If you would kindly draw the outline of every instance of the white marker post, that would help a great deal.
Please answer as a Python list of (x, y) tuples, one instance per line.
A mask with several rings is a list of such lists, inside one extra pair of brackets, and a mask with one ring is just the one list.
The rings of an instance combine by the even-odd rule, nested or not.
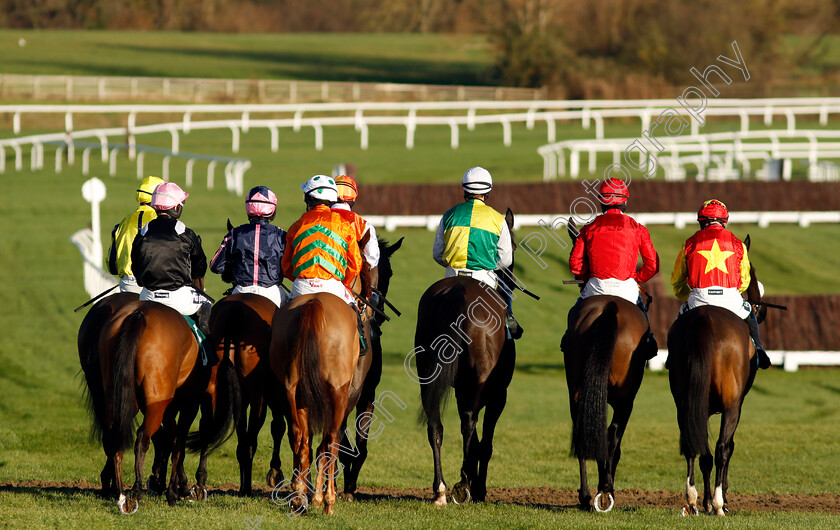
[(82, 188), (82, 194), (85, 200), (91, 204), (91, 229), (79, 230), (71, 236), (71, 240), (81, 253), (83, 258), (83, 273), (85, 289), (88, 294), (93, 297), (110, 287), (114, 286), (116, 282), (114, 278), (102, 269), (103, 257), (100, 229), (100, 215), (99, 206), (106, 196), (106, 189), (104, 183), (99, 178), (92, 178), (85, 182)]
[(102, 263), (102, 250), (100, 226), (100, 203), (106, 198), (106, 188), (103, 182), (99, 179), (95, 177), (86, 181), (82, 187), (82, 194), (84, 199), (91, 204), (91, 229), (93, 233), (93, 254), (90, 259), (95, 263)]

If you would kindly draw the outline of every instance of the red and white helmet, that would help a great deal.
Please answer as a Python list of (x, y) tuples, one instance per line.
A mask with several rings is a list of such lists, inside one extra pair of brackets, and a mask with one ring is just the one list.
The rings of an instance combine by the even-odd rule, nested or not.
[(249, 217), (260, 217), (273, 218), (276, 210), (277, 200), (276, 196), (270, 188), (263, 186), (257, 186), (250, 190), (245, 202), (246, 212)]
[(616, 205), (625, 204), (629, 198), (629, 189), (627, 185), (623, 180), (613, 177), (605, 180), (599, 188), (600, 200), (604, 205)]
[(189, 195), (185, 192), (176, 184), (172, 182), (164, 182), (156, 187), (152, 196), (151, 203), (151, 207), (158, 211), (164, 211), (173, 209), (183, 204)]
[(728, 211), (725, 205), (722, 201), (716, 199), (712, 199), (703, 203), (703, 205), (698, 212), (698, 222), (702, 223), (710, 221), (719, 221), (725, 224), (728, 220), (729, 216)]

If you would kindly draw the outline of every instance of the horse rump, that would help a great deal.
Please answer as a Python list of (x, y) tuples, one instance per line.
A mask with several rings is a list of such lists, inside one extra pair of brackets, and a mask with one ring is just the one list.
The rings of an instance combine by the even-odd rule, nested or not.
[[(449, 389), (453, 386), (457, 374), (458, 358), (467, 347), (463, 338), (466, 334), (465, 326), (467, 306), (466, 299), (466, 287), (461, 283), (457, 283), (450, 288), (439, 292), (435, 290), (436, 283), (425, 292), (419, 303), (417, 324), (415, 336), (415, 358), (417, 373), (420, 383), (422, 407), (418, 416), (418, 423), (424, 424), (428, 422), (430, 415), (439, 415), (446, 406), (450, 394)], [(454, 358), (449, 359), (450, 352)]]
[(582, 375), (577, 399), (576, 414), (573, 423), (571, 453), (578, 458), (583, 459), (606, 460), (608, 456), (607, 437), (607, 401), (609, 376), (618, 332), (618, 324), (617, 320), (618, 306), (612, 300), (603, 309), (601, 313), (579, 339), (578, 344), (584, 345), (582, 353), (584, 357)]

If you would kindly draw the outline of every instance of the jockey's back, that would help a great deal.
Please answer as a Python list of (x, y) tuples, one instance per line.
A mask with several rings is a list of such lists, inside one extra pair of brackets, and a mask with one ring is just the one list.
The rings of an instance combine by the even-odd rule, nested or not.
[(160, 289), (175, 290), (190, 284), (193, 279), (203, 278), (207, 268), (206, 257), (202, 248), (200, 238), (181, 221), (167, 216), (159, 216), (142, 228), (134, 242), (131, 255), (132, 259), (132, 269), (140, 285), (151, 291)]
[(210, 267), (213, 272), (222, 275), (223, 280), (231, 282), (238, 286), (258, 285), (268, 287), (280, 284), (283, 278), (282, 261), (286, 243), (286, 232), (263, 218), (255, 218), (248, 223), (234, 228), (224, 239), (218, 251), (211, 261)]

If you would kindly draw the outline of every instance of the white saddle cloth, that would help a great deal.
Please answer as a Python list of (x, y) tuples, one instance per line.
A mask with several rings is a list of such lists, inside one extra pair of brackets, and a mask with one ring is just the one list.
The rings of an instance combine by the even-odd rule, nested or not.
[(496, 289), (498, 282), (498, 278), (494, 271), (486, 270), (452, 269), (454, 268), (447, 266), (445, 273), (445, 278), (457, 276), (465, 276), (470, 277), (484, 283), (494, 289)]
[(610, 295), (620, 297), (636, 305), (639, 296), (639, 290), (638, 285), (635, 279), (620, 280), (612, 278), (606, 279), (602, 279), (590, 277), (581, 293), (581, 298), (586, 298), (596, 295)]
[(290, 298), (294, 298), (297, 296), (307, 294), (314, 294), (324, 292), (336, 295), (350, 305), (355, 305), (355, 298), (341, 281), (334, 279), (310, 279), (298, 278), (293, 283), (291, 291)]
[(741, 295), (736, 288), (710, 287), (702, 288), (692, 289), (687, 301), (681, 308), (680, 314), (693, 308), (705, 305), (709, 305), (726, 308), (736, 314), (739, 318), (743, 319), (750, 315), (751, 309), (750, 305)]
[(240, 286), (238, 285), (234, 287), (232, 292), (235, 294), (243, 293), (256, 294), (260, 295), (269, 299), (279, 308), (288, 300), (288, 295), (277, 285), (267, 287), (256, 285)]
[(183, 286), (175, 291), (162, 290), (164, 289), (151, 291), (144, 287), (140, 292), (140, 301), (154, 301), (168, 306), (174, 309), (183, 315), (189, 316), (195, 314), (205, 301), (203, 296), (202, 296), (190, 286)]

